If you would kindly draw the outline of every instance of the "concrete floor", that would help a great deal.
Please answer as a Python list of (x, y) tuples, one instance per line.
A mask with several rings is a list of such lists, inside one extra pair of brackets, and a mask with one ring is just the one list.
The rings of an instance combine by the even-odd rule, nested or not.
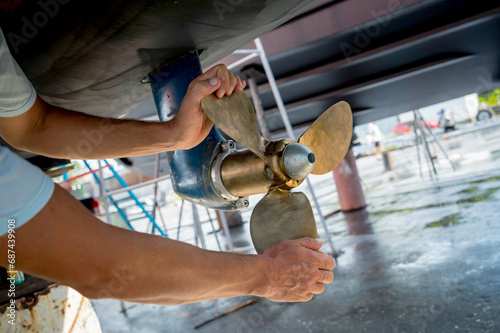
[[(391, 153), (396, 170), (384, 173), (382, 163), (372, 156), (359, 159), (357, 163), (364, 185), (369, 215), (358, 217), (358, 224), (346, 223), (346, 217), (340, 213), (326, 220), (336, 249), (342, 252), (334, 271), (335, 279), (325, 292), (307, 303), (274, 303), (264, 299), (205, 325), (195, 331), (195, 326), (215, 316), (217, 311), (214, 302), (203, 302), (189, 305), (168, 307), (127, 303), (127, 317), (120, 313), (119, 302), (111, 300), (93, 301), (104, 332), (356, 332), (500, 332), (500, 142), (500, 127), (472, 133), (445, 140), (444, 145), (451, 159), (461, 167), (455, 172), (436, 146), (438, 177), (433, 183), (425, 167), (421, 178), (415, 147)], [(324, 215), (339, 208), (332, 175), (312, 178)], [(243, 297), (217, 301), (217, 310), (224, 311), (251, 298)], [(326, 244), (322, 250), (330, 251)], [(245, 220), (249, 213), (243, 213)]]

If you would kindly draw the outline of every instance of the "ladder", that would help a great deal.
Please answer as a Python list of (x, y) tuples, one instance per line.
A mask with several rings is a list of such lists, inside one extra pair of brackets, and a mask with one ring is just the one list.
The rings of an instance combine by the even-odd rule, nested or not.
[[(130, 229), (135, 230), (132, 225), (131, 222), (142, 219), (148, 218), (153, 227), (152, 233), (154, 233), (155, 229), (164, 237), (168, 237), (165, 231), (162, 230), (158, 225), (155, 218), (149, 212), (144, 205), (132, 191), (133, 190), (128, 190), (125, 198), (116, 199), (111, 196), (108, 197), (110, 201), (116, 208), (118, 213), (122, 218)], [(122, 208), (121, 208), (118, 203), (126, 200), (133, 200), (142, 212), (140, 216), (132, 218), (129, 218)], [(113, 166), (109, 164), (107, 160), (103, 160), (106, 165), (112, 173), (111, 177), (102, 179), (103, 185), (106, 180), (114, 178), (118, 181), (123, 188), (130, 187), (124, 180), (116, 171)], [(85, 159), (83, 161), (85, 165), (93, 175), (94, 179), (98, 185), (101, 185), (101, 181), (89, 164)], [(107, 194), (108, 191), (104, 186), (104, 190)]]

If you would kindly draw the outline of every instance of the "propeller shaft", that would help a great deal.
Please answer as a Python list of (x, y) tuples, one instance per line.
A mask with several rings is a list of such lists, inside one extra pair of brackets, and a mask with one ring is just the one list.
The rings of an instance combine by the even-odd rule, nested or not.
[(230, 193), (236, 196), (241, 197), (262, 193), (265, 193), (272, 188), (278, 186), (282, 188), (290, 189), (299, 185), (308, 174), (313, 170), (315, 163), (315, 156), (311, 149), (301, 144), (288, 140), (279, 140), (271, 142), (267, 147), (266, 153), (264, 158), (257, 157), (252, 151), (247, 149), (236, 151), (226, 156), (221, 165), (221, 177), (225, 187)]
[(233, 195), (241, 197), (261, 193), (266, 193), (271, 186), (277, 183), (283, 183), (287, 180), (285, 176), (279, 169), (277, 157), (268, 156), (264, 159), (258, 157), (251, 151), (245, 149), (229, 154), (224, 160), (221, 167), (221, 175), (224, 185)]

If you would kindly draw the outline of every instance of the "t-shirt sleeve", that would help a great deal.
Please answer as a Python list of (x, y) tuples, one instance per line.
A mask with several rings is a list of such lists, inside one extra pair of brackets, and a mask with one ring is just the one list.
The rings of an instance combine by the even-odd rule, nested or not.
[(7, 233), (9, 226), (8, 221), (14, 222), (11, 225), (16, 228), (20, 227), (34, 217), (47, 203), (51, 197), (55, 186), (51, 178), (46, 175), (38, 168), (18, 156), (5, 147), (0, 147), (0, 236)]
[[(7, 147), (0, 147), (0, 236), (6, 233), (10, 227), (17, 228), (24, 224), (34, 217), (47, 203), (52, 195), (54, 188), (54, 182), (38, 168), (14, 154)], [(12, 117), (21, 115), (32, 107), (36, 99), (36, 93), (32, 85), (11, 55), (2, 31), (0, 30), (0, 117)]]
[(31, 83), (20, 68), (15, 60), (10, 53), (9, 49), (2, 31), (0, 30), (0, 117), (11, 117), (18, 116), (29, 110), (35, 102), (36, 98), (36, 92)]

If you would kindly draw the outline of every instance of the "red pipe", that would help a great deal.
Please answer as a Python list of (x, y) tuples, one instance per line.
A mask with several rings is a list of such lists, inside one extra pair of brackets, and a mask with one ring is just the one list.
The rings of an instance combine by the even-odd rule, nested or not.
[[(68, 179), (62, 182), (70, 182), (77, 179), (87, 175), (95, 173), (99, 171), (99, 169), (95, 170), (92, 170), (88, 172), (82, 174)], [(103, 166), (103, 168), (108, 167), (111, 165), (107, 164)]]

